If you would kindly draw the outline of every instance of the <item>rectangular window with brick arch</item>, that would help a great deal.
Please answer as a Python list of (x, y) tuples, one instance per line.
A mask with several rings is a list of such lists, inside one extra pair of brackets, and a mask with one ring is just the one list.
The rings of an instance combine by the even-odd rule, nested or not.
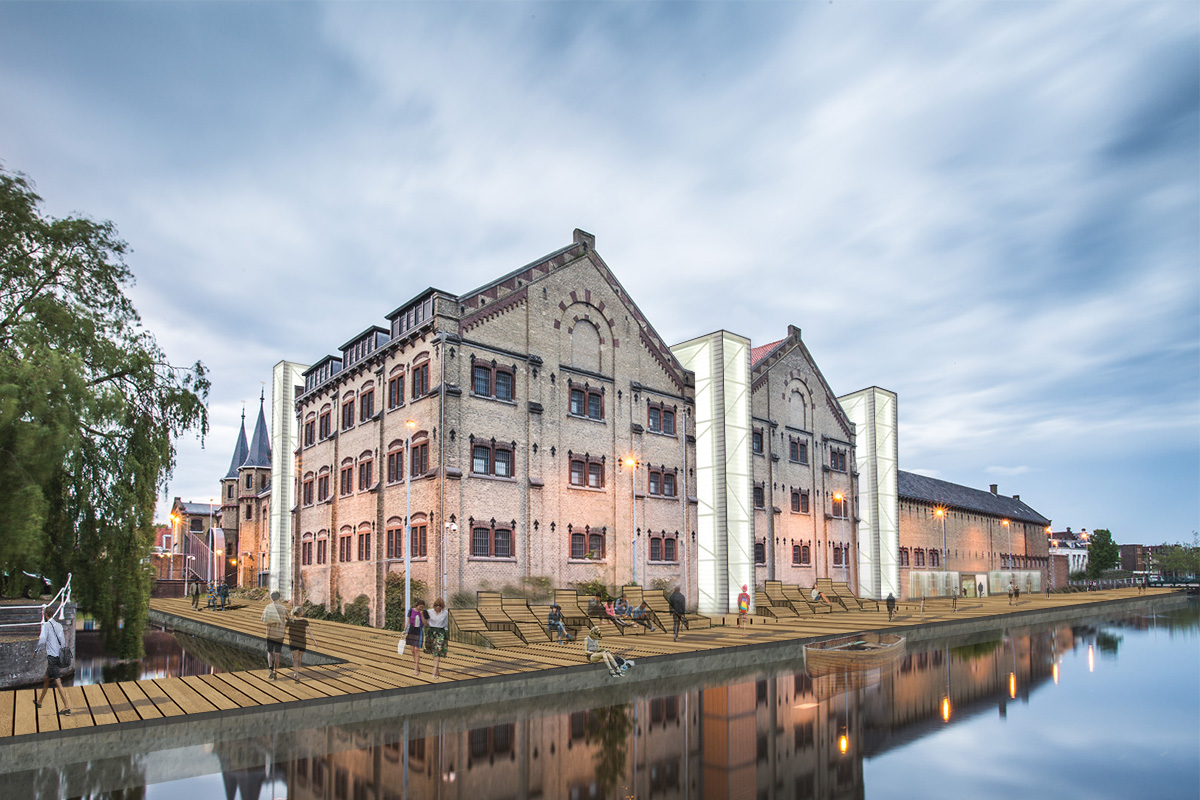
[(358, 491), (367, 491), (373, 487), (373, 460), (368, 459), (360, 462), (358, 466)]
[(412, 445), (411, 450), (410, 468), (412, 476), (424, 475), (428, 470), (428, 443), (424, 443), (417, 445)]
[(370, 560), (371, 556), (371, 534), (368, 532), (358, 534), (358, 560), (363, 561)]
[(414, 367), (412, 371), (411, 391), (413, 400), (419, 399), (429, 393), (429, 364), (427, 363)]
[(355, 421), (354, 413), (355, 405), (355, 400), (352, 398), (343, 404), (342, 409), (342, 429), (347, 430), (354, 427)]
[(512, 534), (510, 530), (502, 528), (474, 527), (472, 538), (472, 556), (479, 558), (512, 558)]
[(374, 416), (374, 393), (373, 389), (367, 389), (359, 396), (359, 403), (360, 411), (359, 416), (360, 422), (365, 422)]
[(411, 553), (411, 558), (427, 558), (427, 526), (423, 524), (410, 526), (411, 534), (410, 541)]
[(390, 378), (388, 382), (387, 395), (388, 408), (393, 409), (404, 405), (404, 374), (402, 373)]
[(386, 534), (386, 542), (385, 557), (388, 559), (399, 559), (403, 558), (402, 528), (393, 526), (387, 529)]

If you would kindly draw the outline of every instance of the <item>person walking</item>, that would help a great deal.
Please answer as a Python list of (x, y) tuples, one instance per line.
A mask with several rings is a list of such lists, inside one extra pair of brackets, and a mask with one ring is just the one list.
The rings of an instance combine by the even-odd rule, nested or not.
[(417, 599), (413, 608), (409, 610), (407, 618), (406, 635), (406, 645), (412, 652), (414, 667), (413, 676), (420, 676), (420, 652), (423, 642), (422, 636), (424, 631), (425, 621), (428, 616), (425, 610), (425, 602)]
[(558, 643), (562, 644), (574, 638), (567, 633), (565, 628), (564, 619), (561, 612), (561, 607), (558, 603), (553, 603), (548, 614), (547, 622), (549, 636), (554, 637), (557, 633), (558, 639)]
[(213, 581), (209, 581), (206, 586), (206, 594), (207, 592), (206, 605), (207, 609), (216, 610), (216, 586)]
[(198, 610), (200, 595), (200, 585), (198, 581), (192, 583), (190, 588), (191, 604), (193, 610)]
[(448, 619), (449, 615), (443, 599), (439, 597), (434, 601), (433, 610), (427, 614), (427, 629), (425, 633), (425, 652), (433, 658), (432, 677), (436, 680), (439, 676), (439, 669), (440, 659), (446, 656), (448, 649)]
[(35, 700), (35, 707), (40, 709), (52, 680), (60, 702), (59, 715), (70, 716), (72, 712), (67, 700), (61, 678), (61, 670), (69, 665), (69, 661), (64, 665), (63, 651), (65, 647), (65, 637), (62, 626), (53, 616), (54, 612), (48, 606), (43, 608), (41, 630), (35, 654), (45, 649), (47, 660), (47, 666), (40, 695)]
[(303, 617), (303, 608), (295, 608), (289, 615), (286, 626), (288, 638), (288, 645), (293, 667), (293, 677), (295, 682), (300, 682), (300, 670), (304, 653), (311, 639), (312, 645), (317, 645), (315, 637), (309, 630), (309, 620)]
[(686, 601), (681, 591), (679, 586), (676, 586), (668, 601), (671, 610), (673, 621), (673, 640), (677, 641), (681, 622), (686, 630), (689, 628), (685, 617), (686, 611)]
[(896, 599), (893, 593), (890, 592), (886, 599), (886, 605), (890, 623), (893, 619), (893, 617), (896, 607)]
[(955, 587), (951, 589), (952, 611), (957, 611), (957, 604), (959, 593), (959, 587)]
[(288, 616), (287, 610), (279, 601), (280, 595), (279, 591), (273, 591), (270, 596), (271, 600), (264, 609), (261, 619), (265, 626), (265, 633), (267, 641), (267, 658), (269, 671), (268, 680), (275, 680), (281, 658), (282, 645)]
[(1015, 604), (1019, 605), (1020, 590), (1018, 585), (1013, 585), (1013, 596)]
[(741, 631), (743, 636), (746, 635), (747, 623), (747, 618), (750, 606), (751, 599), (748, 593), (748, 585), (743, 585), (738, 596), (738, 609), (737, 628)]
[(1014, 586), (1011, 580), (1008, 586), (1007, 590), (1008, 598), (1008, 603), (1010, 606), (1013, 604), (1014, 590)]
[[(226, 611), (229, 595), (229, 587), (225, 581), (221, 581), (219, 589), (220, 605), (220, 611)], [(278, 595), (277, 591), (274, 595)], [(277, 597), (273, 597), (273, 599), (277, 599)]]

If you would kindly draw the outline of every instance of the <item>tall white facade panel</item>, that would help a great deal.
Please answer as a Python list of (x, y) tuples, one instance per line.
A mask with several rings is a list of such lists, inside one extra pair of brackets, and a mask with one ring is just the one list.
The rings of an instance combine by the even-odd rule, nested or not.
[(698, 606), (702, 614), (721, 614), (736, 611), (736, 599), (742, 585), (753, 585), (753, 522), (751, 504), (750, 342), (745, 338), (722, 331), (671, 348), (684, 367), (696, 373), (696, 474), (698, 509), (697, 542), (696, 546)]
[(737, 612), (736, 601), (742, 586), (754, 587), (753, 521), (752, 494), (750, 376), (750, 340), (721, 331), (726, 455), (727, 560), (724, 613)]
[(299, 439), (295, 406), (296, 388), (304, 385), (303, 373), (309, 366), (281, 360), (274, 367), (272, 373), (271, 433), (270, 439), (273, 456), (270, 489), (269, 550), (269, 587), (287, 597), (292, 595), (292, 509), (296, 502), (295, 494), (294, 455)]
[(871, 387), (839, 398), (839, 402), (856, 429), (855, 456), (860, 475), (859, 482), (857, 543), (858, 563), (858, 592), (860, 596), (879, 599), (891, 594), (901, 598), (899, 570), (898, 446), (897, 427), (897, 394), (877, 387)]

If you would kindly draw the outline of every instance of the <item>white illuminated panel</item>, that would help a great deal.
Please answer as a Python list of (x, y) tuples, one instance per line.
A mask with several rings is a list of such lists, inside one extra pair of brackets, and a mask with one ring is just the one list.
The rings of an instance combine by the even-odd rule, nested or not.
[(284, 598), (290, 598), (292, 590), (292, 509), (295, 503), (294, 452), (299, 442), (295, 406), (295, 387), (304, 385), (303, 373), (309, 366), (281, 360), (273, 367), (272, 378), (271, 432), (272, 462), (270, 493), (269, 546), (269, 588), (280, 591)]
[(696, 471), (698, 510), (697, 541), (696, 545), (698, 606), (702, 614), (734, 613), (741, 585), (753, 585), (753, 557), (751, 493), (749, 339), (722, 331), (671, 348), (684, 367), (696, 373)]
[(859, 596), (880, 599), (891, 593), (898, 597), (904, 596), (899, 585), (899, 568), (897, 394), (877, 387), (871, 387), (839, 398), (841, 406), (856, 429), (855, 455), (859, 472), (857, 545), (858, 561), (858, 590)]

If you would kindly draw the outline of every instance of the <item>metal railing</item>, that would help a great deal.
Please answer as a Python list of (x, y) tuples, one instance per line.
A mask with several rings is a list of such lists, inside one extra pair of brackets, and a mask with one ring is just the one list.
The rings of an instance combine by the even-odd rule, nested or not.
[(10, 605), (0, 606), (1, 610), (38, 610), (37, 619), (29, 622), (0, 623), (0, 628), (40, 626), (44, 615), (44, 610), (58, 603), (57, 614), (60, 621), (65, 621), (65, 606), (71, 602), (71, 589), (72, 575), (68, 574), (67, 582), (48, 602), (28, 605)]

